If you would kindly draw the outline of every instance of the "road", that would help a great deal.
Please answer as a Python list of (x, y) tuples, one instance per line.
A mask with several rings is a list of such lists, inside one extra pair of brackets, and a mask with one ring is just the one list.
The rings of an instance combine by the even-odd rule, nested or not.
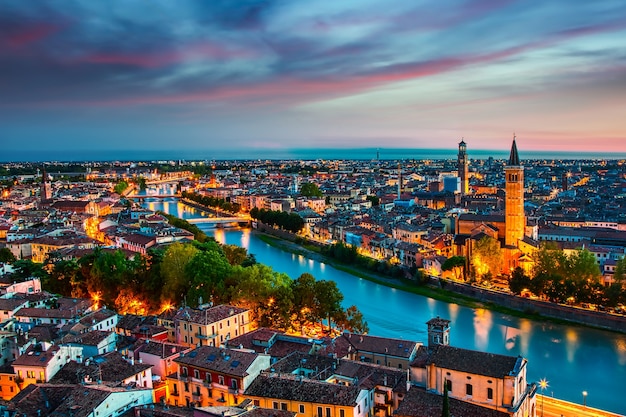
[(604, 411), (589, 407), (557, 399), (547, 396), (543, 398), (543, 414), (542, 411), (542, 396), (538, 393), (536, 403), (537, 417), (620, 417), (624, 417), (623, 415)]

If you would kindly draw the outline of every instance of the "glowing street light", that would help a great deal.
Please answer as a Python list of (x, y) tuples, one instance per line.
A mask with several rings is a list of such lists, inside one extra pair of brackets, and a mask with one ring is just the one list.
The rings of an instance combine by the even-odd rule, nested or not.
[(588, 394), (588, 392), (586, 391), (582, 391), (583, 399), (583, 406), (586, 407), (586, 398)]
[(548, 386), (548, 381), (544, 378), (540, 380), (539, 385), (542, 393), (541, 412), (541, 416), (543, 417), (544, 403), (544, 391), (549, 385)]

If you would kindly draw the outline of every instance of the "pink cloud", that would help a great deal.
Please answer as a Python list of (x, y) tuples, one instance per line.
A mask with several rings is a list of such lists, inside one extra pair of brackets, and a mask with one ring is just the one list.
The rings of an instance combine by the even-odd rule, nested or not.
[(231, 48), (218, 44), (210, 42), (202, 42), (194, 44), (186, 45), (181, 48), (143, 53), (96, 53), (80, 57), (78, 61), (97, 64), (118, 64), (127, 65), (145, 68), (159, 68), (182, 63), (190, 60), (213, 59), (220, 59), (224, 60), (235, 59), (242, 59), (254, 57), (257, 53), (248, 49), (240, 48)]
[(19, 48), (39, 41), (49, 37), (59, 31), (62, 27), (62, 26), (45, 23), (39, 23), (22, 29), (18, 32), (8, 35), (5, 41), (10, 47)]

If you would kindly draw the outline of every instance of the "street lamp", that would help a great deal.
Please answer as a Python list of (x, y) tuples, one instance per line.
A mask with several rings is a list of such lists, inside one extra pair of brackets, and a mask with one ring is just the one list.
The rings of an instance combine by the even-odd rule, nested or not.
[(588, 394), (588, 392), (586, 391), (582, 391), (583, 399), (583, 406), (586, 407), (586, 398)]
[(542, 395), (541, 410), (541, 416), (543, 417), (544, 411), (544, 391), (549, 385), (548, 386), (548, 381), (544, 378), (540, 380), (539, 384), (541, 391)]

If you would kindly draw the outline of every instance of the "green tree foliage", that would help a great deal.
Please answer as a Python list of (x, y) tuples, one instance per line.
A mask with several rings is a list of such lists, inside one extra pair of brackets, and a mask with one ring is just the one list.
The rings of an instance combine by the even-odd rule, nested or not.
[(509, 282), (509, 287), (512, 293), (520, 295), (524, 289), (531, 289), (531, 279), (526, 275), (521, 267), (517, 267), (511, 275)]
[(200, 246), (200, 251), (194, 255), (185, 268), (185, 273), (187, 288), (186, 296), (188, 305), (194, 307), (209, 300), (213, 300), (217, 302), (225, 298), (225, 277), (230, 274), (232, 267), (216, 242), (207, 242)]
[(301, 185), (300, 193), (302, 196), (309, 197), (322, 197), (323, 195), (322, 191), (319, 188), (315, 183), (310, 182), (306, 182)]
[(146, 182), (146, 178), (144, 177), (139, 177), (138, 181), (139, 189), (141, 190), (145, 190), (147, 186)]
[(76, 260), (61, 260), (53, 265), (48, 277), (43, 284), (47, 291), (57, 294), (71, 295), (76, 293), (75, 287), (84, 281), (84, 280), (81, 274), (80, 266)]
[(464, 277), (465, 273), (465, 269), (466, 259), (464, 256), (452, 256), (446, 260), (442, 266), (442, 271), (453, 271), (456, 279), (458, 280)]
[(208, 238), (206, 234), (200, 229), (195, 225), (192, 224), (187, 221), (160, 211), (158, 213), (163, 216), (167, 218), (169, 223), (173, 226), (190, 232), (194, 234), (194, 239), (199, 242), (205, 242)]
[(321, 280), (315, 282), (315, 309), (314, 311), (317, 317), (321, 319), (327, 319), (329, 333), (332, 327), (332, 322), (334, 318), (341, 317), (342, 310), (341, 303), (343, 300), (343, 296), (334, 281)]
[(36, 263), (28, 259), (23, 260), (17, 260), (13, 263), (14, 273), (14, 279), (18, 280), (23, 280), (32, 277), (40, 278), (41, 279), (46, 278), (47, 275), (45, 270), (43, 269), (43, 265), (39, 263)]
[(626, 276), (626, 256), (623, 257), (617, 261), (615, 269), (613, 278), (616, 283), (618, 283), (623, 284), (625, 280)]
[(380, 202), (380, 198), (374, 195), (368, 195), (367, 197), (366, 195), (366, 200), (371, 201), (373, 207), (379, 206)]
[(503, 257), (499, 242), (495, 239), (488, 236), (484, 236), (480, 240), (476, 242), (472, 250), (472, 264), (479, 279), (485, 279), (489, 276), (495, 276), (500, 274), (502, 269)]
[(450, 411), (448, 387), (448, 380), (444, 380), (444, 387), (443, 392), (444, 390), (443, 396), (442, 411), (441, 416), (444, 417), (449, 417), (451, 416)]
[(277, 226), (292, 233), (296, 233), (303, 229), (304, 225), (304, 220), (297, 213), (289, 213), (282, 211), (278, 211), (262, 209), (258, 210), (255, 206), (250, 212), (251, 217), (258, 220), (267, 225), (272, 226)]
[(248, 260), (248, 254), (246, 249), (235, 245), (224, 244), (226, 245), (221, 246), (225, 256), (229, 263), (234, 266), (241, 265)]
[(553, 243), (542, 244), (534, 256), (535, 264), (534, 276), (531, 283), (530, 288), (533, 293), (540, 296), (545, 295), (550, 301), (562, 303), (568, 302), (573, 299), (579, 302), (586, 302), (597, 303), (602, 302), (605, 290), (600, 283), (601, 273), (594, 256), (588, 250), (579, 250), (572, 253), (568, 256)]
[(163, 301), (168, 301), (179, 305), (188, 291), (188, 286), (187, 276), (185, 272), (189, 263), (200, 250), (191, 244), (175, 243), (168, 247), (164, 254), (160, 267), (160, 271), (164, 283), (162, 295)]
[(180, 195), (184, 198), (188, 199), (204, 206), (219, 209), (227, 212), (234, 213), (240, 213), (241, 209), (240, 205), (236, 203), (232, 203), (225, 199), (202, 195), (191, 192), (184, 192)]
[(341, 312), (336, 318), (336, 323), (339, 329), (348, 331), (352, 333), (365, 334), (369, 332), (369, 327), (364, 319), (363, 314), (359, 311), (357, 307), (353, 305), (349, 307), (344, 311)]
[(11, 250), (5, 247), (4, 248), (0, 248), (0, 263), (12, 263), (16, 261), (16, 259)]
[(129, 184), (125, 181), (121, 181), (117, 183), (114, 188), (115, 193), (120, 194), (120, 195), (128, 188)]

